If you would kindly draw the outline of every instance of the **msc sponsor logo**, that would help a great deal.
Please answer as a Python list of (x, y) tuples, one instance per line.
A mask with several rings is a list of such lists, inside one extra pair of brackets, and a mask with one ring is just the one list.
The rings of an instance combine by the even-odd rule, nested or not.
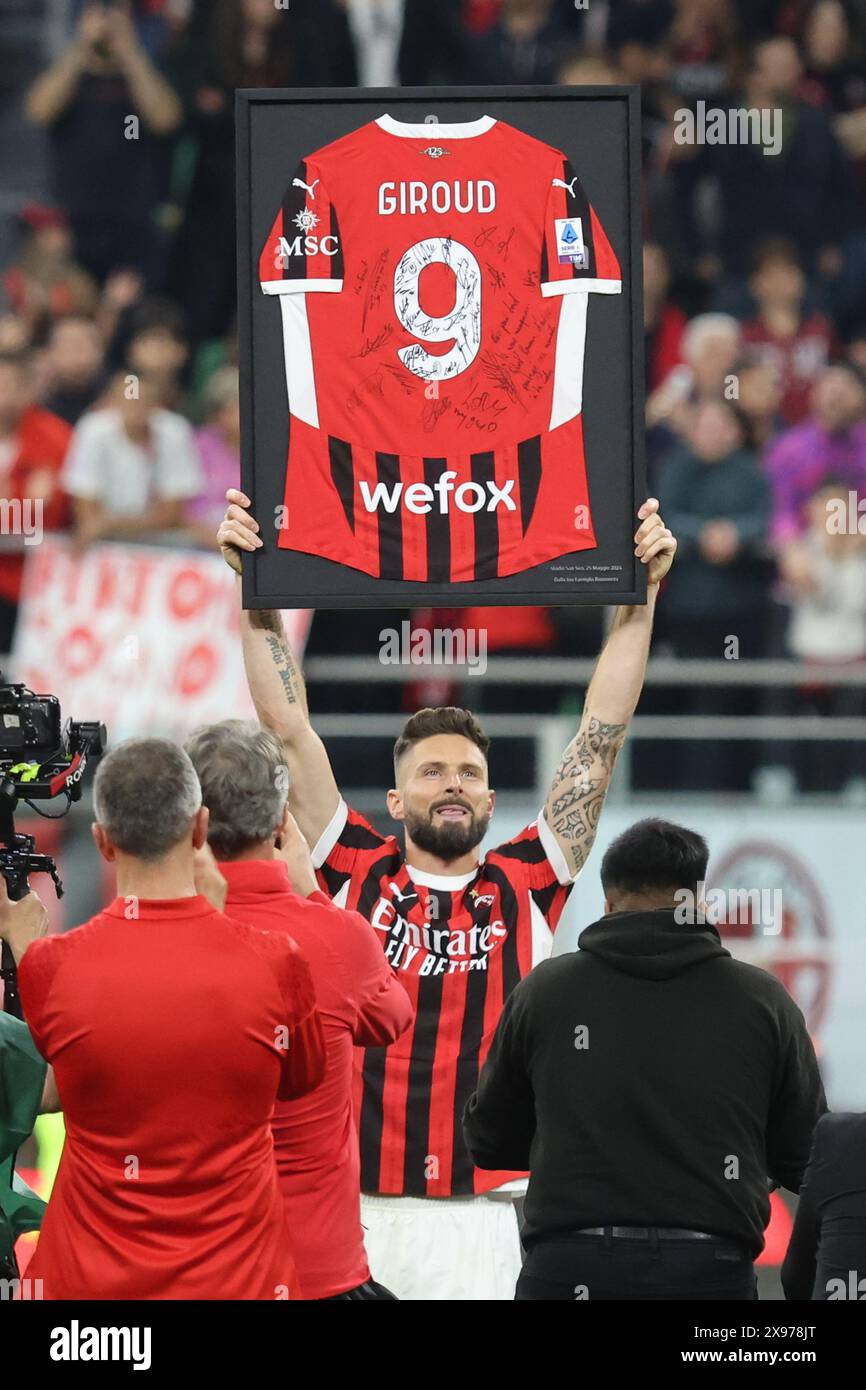
[(329, 234), (320, 237), (313, 234), (298, 235), (291, 240), (285, 237), (279, 237), (278, 263), (287, 263), (292, 257), (316, 255), (320, 253), (329, 256), (334, 256), (339, 248), (339, 241), (335, 235)]

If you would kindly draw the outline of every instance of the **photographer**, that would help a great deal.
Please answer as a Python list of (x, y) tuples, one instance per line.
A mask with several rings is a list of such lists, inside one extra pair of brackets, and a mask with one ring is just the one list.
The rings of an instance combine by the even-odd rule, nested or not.
[[(79, 262), (100, 282), (119, 267), (132, 267), (146, 274), (153, 271), (158, 237), (153, 211), (162, 191), (164, 150), (160, 142), (177, 130), (183, 115), (180, 99), (149, 58), (137, 36), (128, 0), (88, 0), (82, 11), (73, 42), (39, 78), (26, 95), (26, 113), (31, 122), (47, 131), (53, 199), (69, 213)], [(130, 137), (136, 141), (134, 158), (130, 153)]]
[(371, 1278), (364, 1246), (360, 1207), (360, 1154), (352, 1114), (353, 1047), (384, 1047), (394, 1042), (413, 1022), (413, 1005), (384, 955), (374, 929), (359, 913), (336, 907), (318, 888), (308, 847), (288, 809), (289, 774), (282, 747), (274, 735), (255, 724), (229, 720), (197, 731), (187, 745), (209, 813), (209, 843), (219, 862), (220, 876), (200, 877), (200, 887), (215, 901), (228, 890), (227, 912), (273, 933), (291, 932), (309, 962), (324, 1032), (327, 1057), (326, 1079), (313, 1095), (277, 1104), (272, 1120), (277, 1165), (303, 1296), (308, 1299), (375, 1300), (395, 1297)]
[(21, 959), (18, 982), (26, 1019), (42, 1055), (54, 1065), (67, 1123), (66, 1145), (29, 1277), (42, 1279), (46, 1299), (279, 1299), (297, 1296), (298, 1288), (274, 1162), (269, 1119), (275, 1101), (305, 1094), (322, 1080), (325, 1052), (309, 969), (292, 938), (236, 923), (215, 910), (194, 888), (194, 851), (205, 843), (208, 819), (196, 774), (187, 756), (167, 739), (147, 738), (123, 742), (104, 758), (95, 779), (93, 837), (102, 857), (116, 867), (118, 896), (107, 909), (76, 930), (31, 943)]

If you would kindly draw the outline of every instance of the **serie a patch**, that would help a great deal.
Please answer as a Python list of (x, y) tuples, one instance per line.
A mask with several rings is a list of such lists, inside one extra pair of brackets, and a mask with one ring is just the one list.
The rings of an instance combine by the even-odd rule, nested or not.
[(582, 220), (579, 216), (555, 220), (558, 259), (560, 264), (570, 264), (582, 269), (588, 268), (588, 255), (583, 236)]

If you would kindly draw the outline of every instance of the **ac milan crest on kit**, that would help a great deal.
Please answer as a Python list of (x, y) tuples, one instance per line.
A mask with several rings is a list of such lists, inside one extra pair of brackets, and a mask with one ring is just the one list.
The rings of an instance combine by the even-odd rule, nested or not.
[(475, 1088), (506, 999), (522, 977), (551, 952), (552, 938), (572, 885), (561, 851), (543, 815), (511, 840), (489, 851), (474, 871), (460, 878), (429, 875), (409, 868), (397, 837), (380, 835), (360, 814), (342, 804), (313, 852), (321, 885), (339, 905), (361, 911), (381, 936), (383, 950), (416, 1008), (415, 1024), (388, 1048), (356, 1049), (356, 1114), (360, 1130), (362, 1191), (436, 1197), (486, 1192), (518, 1174), (475, 1169), (464, 1144), (461, 1115)]
[(285, 525), (279, 533), (279, 546), (325, 557), (379, 578), (446, 583), (504, 577), (596, 544), (587, 485), (581, 413), (588, 293), (615, 294), (622, 288), (619, 263), (575, 173), (561, 151), (489, 117), (459, 125), (407, 125), (384, 115), (304, 159), (291, 179), (259, 260), (262, 289), (280, 300), (290, 418)]

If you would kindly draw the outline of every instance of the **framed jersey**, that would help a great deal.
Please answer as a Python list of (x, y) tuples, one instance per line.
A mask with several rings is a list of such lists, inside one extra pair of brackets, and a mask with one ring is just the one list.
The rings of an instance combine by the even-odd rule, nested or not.
[(637, 88), (246, 91), (238, 92), (238, 245), (244, 485), (266, 544), (244, 563), (244, 604), (250, 608), (643, 602), (646, 584), (631, 541), (644, 488), (642, 320), (638, 194), (639, 149)]

